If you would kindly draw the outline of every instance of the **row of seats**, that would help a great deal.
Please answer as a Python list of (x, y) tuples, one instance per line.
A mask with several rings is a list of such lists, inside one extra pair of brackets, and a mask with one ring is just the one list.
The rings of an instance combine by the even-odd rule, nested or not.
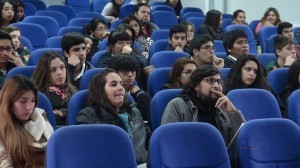
[[(149, 75), (148, 82), (148, 90), (149, 94), (153, 97), (167, 82), (168, 77), (171, 70), (172, 65), (176, 60), (178, 58), (185, 57), (189, 57), (188, 53), (184, 53), (172, 51), (160, 51), (155, 54), (150, 60), (150, 64), (157, 68)], [(35, 67), (38, 63), (40, 58), (44, 52), (49, 51), (55, 51), (63, 55), (61, 48), (46, 48), (42, 49), (38, 49), (32, 52), (29, 58), (28, 62), (28, 66), (22, 67), (16, 67), (9, 71), (6, 77), (8, 78), (16, 74), (22, 74), (30, 77)], [(287, 68), (279, 68), (270, 72), (268, 76), (268, 81), (269, 85), (273, 87), (273, 89), (279, 93), (282, 93), (287, 84), (287, 80), (288, 70)], [(96, 68), (96, 70), (91, 69), (84, 73), (83, 78), (88, 75), (88, 78), (81, 83), (80, 90), (86, 89), (91, 78), (100, 68)], [(265, 66), (271, 61), (275, 60), (275, 55), (266, 54), (262, 54), (257, 56), (258, 60)], [(92, 65), (96, 66), (101, 56), (104, 51), (100, 51), (95, 54), (91, 61)], [(223, 81), (226, 82), (228, 74), (229, 74), (230, 68), (223, 68), (220, 69), (222, 76)]]
[[(227, 95), (236, 107), (241, 110), (246, 120), (250, 120), (260, 118), (277, 118), (281, 117), (280, 111), (276, 100), (272, 94), (265, 90), (255, 89), (238, 89), (230, 91)], [(182, 89), (171, 89), (159, 91), (161, 87), (157, 87), (157, 84), (162, 77), (161, 76), (156, 78), (154, 83), (151, 74), (148, 81), (149, 83), (149, 93), (153, 98), (151, 104), (151, 108), (152, 128), (155, 129), (160, 125), (160, 121), (164, 110), (169, 101), (179, 95)], [(71, 98), (69, 102), (69, 118), (68, 120), (70, 125), (75, 124), (76, 114), (82, 109), (87, 106), (86, 102), (87, 98), (88, 90), (87, 91), (89, 82), (93, 76), (103, 70), (103, 68), (97, 68), (86, 71), (82, 78), (80, 86), (81, 91), (74, 94)], [(282, 68), (274, 70), (270, 73), (269, 80), (270, 85), (279, 93), (285, 86), (286, 80), (282, 79), (287, 77), (287, 68)], [(300, 109), (299, 102), (296, 100), (300, 100), (300, 91), (296, 91), (294, 96), (290, 96), (296, 98), (295, 102), (290, 99), (289, 109), (288, 113), (292, 118), (291, 119), (300, 123), (299, 119), (300, 114), (296, 114)], [(34, 66), (27, 66), (25, 67), (17, 67), (13, 69), (7, 74), (7, 78), (16, 74), (13, 73), (21, 74), (30, 77), (32, 73), (35, 68)], [(50, 121), (53, 126), (55, 123), (52, 111), (51, 106), (48, 99), (46, 97), (48, 106), (46, 110)], [(223, 72), (222, 79), (229, 72), (230, 68), (223, 68), (225, 69), (220, 71)], [(167, 68), (160, 68), (154, 71), (160, 70), (164, 70), (167, 76), (171, 68), (169, 67)], [(126, 95), (131, 100), (129, 101), (133, 101), (132, 96)], [(153, 88), (157, 89), (155, 94), (153, 92)], [(45, 100), (39, 101), (44, 102)], [(268, 104), (268, 106), (264, 105)]]
[[(137, 167), (132, 143), (126, 132), (117, 126), (104, 125), (90, 125), (68, 126), (61, 128), (54, 132), (50, 139), (47, 147), (46, 164), (48, 168), (63, 168), (86, 167), (121, 167)], [(205, 167), (230, 168), (229, 156), (225, 144), (221, 135), (215, 127), (206, 123), (173, 123), (164, 125), (154, 131), (150, 140), (150, 164), (152, 168), (165, 167)], [(238, 161), (242, 168), (263, 167), (300, 167), (300, 149), (298, 143), (300, 140), (300, 129), (296, 124), (289, 120), (285, 119), (274, 119), (258, 119), (246, 122), (240, 129), (237, 138)]]

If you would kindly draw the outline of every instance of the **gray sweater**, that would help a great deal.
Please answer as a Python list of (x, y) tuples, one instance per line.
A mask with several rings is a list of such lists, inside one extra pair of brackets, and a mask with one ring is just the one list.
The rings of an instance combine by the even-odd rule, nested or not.
[[(186, 101), (181, 98), (174, 98), (174, 99), (170, 101), (165, 109), (161, 122), (161, 124), (164, 124), (176, 122), (198, 122), (198, 113), (202, 113), (201, 112), (190, 100)], [(229, 114), (225, 112), (218, 109), (216, 112), (215, 120), (217, 125), (217, 129), (219, 130), (223, 137), (226, 144), (227, 146), (240, 126), (245, 120), (243, 116), (239, 110), (238, 112), (233, 114)]]

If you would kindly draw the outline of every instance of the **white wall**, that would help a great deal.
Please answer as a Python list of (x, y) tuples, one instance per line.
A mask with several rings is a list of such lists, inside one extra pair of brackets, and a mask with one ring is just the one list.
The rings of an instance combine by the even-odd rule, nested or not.
[(268, 7), (274, 7), (279, 11), (281, 20), (290, 22), (294, 24), (294, 26), (299, 25), (300, 21), (300, 1), (298, 0), (227, 0), (227, 5), (225, 11), (227, 13), (232, 13), (237, 9), (243, 9), (246, 13), (247, 17), (247, 21), (250, 22), (251, 20), (260, 19), (263, 15), (265, 11)]
[(249, 22), (253, 20), (260, 20), (263, 15), (265, 11), (268, 7), (273, 7), (277, 8), (280, 14), (281, 18), (282, 21), (286, 21), (290, 22), (294, 24), (294, 26), (300, 26), (300, 1), (298, 0), (181, 0), (184, 7), (192, 6), (196, 7), (200, 7), (204, 12), (206, 12), (211, 9), (215, 9), (219, 10), (224, 13), (228, 13), (231, 14), (237, 9), (241, 9), (245, 11), (246, 13), (248, 23)]
[[(248, 23), (253, 20), (259, 20), (262, 16), (265, 10), (269, 7), (273, 7), (277, 8), (280, 14), (283, 21), (287, 21), (292, 23), (296, 26), (300, 26), (300, 0), (181, 0), (183, 7), (198, 7), (202, 9), (204, 13), (211, 9), (215, 9), (219, 10), (224, 13), (228, 13), (232, 14), (236, 9), (243, 9), (246, 13)], [(63, 0), (45, 0), (47, 5), (57, 4), (61, 4)], [(150, 0), (153, 1), (166, 1), (164, 0)]]

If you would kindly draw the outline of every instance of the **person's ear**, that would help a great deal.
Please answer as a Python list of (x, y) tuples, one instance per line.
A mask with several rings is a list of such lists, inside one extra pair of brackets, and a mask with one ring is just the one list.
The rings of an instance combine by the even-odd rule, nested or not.
[(281, 50), (279, 49), (275, 49), (275, 51), (278, 56), (281, 55)]
[(64, 50), (63, 52), (66, 57), (69, 57), (70, 55), (68, 52)]
[(193, 55), (199, 55), (197, 54), (201, 51), (197, 49), (193, 49)]
[(199, 85), (196, 85), (195, 90), (197, 93), (200, 89)]

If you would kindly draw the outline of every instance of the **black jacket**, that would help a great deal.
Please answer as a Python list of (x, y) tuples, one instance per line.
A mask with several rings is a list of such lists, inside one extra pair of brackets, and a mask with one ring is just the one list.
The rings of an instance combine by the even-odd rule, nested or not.
[[(68, 64), (67, 56), (66, 58), (65, 56), (65, 61), (67, 64), (67, 69), (69, 73), (69, 77), (72, 84), (78, 89), (79, 89), (80, 85), (80, 81), (82, 76), (77, 80), (74, 79), (75, 67), (75, 66)], [(90, 69), (94, 68), (91, 64), (90, 62), (86, 61), (85, 62), (85, 67), (84, 72)]]
[(224, 36), (224, 32), (223, 32), (222, 28), (221, 28), (215, 32), (213, 31), (212, 27), (205, 24), (203, 24), (200, 28), (199, 34), (201, 35), (202, 34), (206, 34), (208, 35), (215, 40), (223, 40)]
[[(138, 109), (132, 106), (131, 105), (131, 110), (126, 112), (128, 116), (128, 123), (130, 123), (132, 130), (130, 137), (132, 141), (134, 147), (136, 158), (138, 164), (145, 163), (147, 158), (146, 143), (146, 131), (145, 127), (144, 122)], [(111, 110), (110, 109), (100, 105), (101, 106), (93, 106), (82, 109), (77, 115), (76, 120), (76, 124), (109, 124), (118, 126), (125, 130), (127, 132), (128, 132), (125, 125), (120, 117)]]

